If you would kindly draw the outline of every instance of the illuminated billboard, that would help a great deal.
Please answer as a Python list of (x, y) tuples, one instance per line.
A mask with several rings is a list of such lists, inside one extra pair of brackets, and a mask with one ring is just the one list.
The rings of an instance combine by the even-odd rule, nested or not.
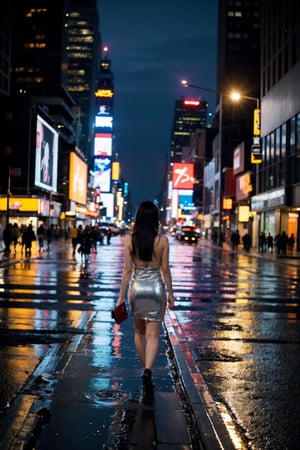
[(120, 178), (120, 162), (113, 162), (112, 165), (112, 180), (115, 181), (119, 180)]
[(113, 218), (114, 216), (114, 194), (110, 193), (104, 193), (106, 194), (101, 193), (101, 200), (103, 204), (103, 207), (106, 208), (106, 217), (109, 218)]
[(193, 189), (194, 185), (194, 164), (192, 163), (174, 163), (173, 166), (172, 177), (172, 181), (173, 189)]
[(111, 156), (112, 154), (112, 134), (110, 133), (96, 133), (94, 139), (94, 155), (97, 156)]
[(35, 186), (39, 187), (51, 192), (57, 192), (57, 175), (58, 153), (58, 132), (52, 127), (41, 117), (37, 114), (36, 131), (36, 140), (35, 163), (35, 169), (34, 182)]
[(99, 114), (95, 116), (95, 127), (98, 128), (103, 128), (112, 129), (113, 125), (113, 118), (111, 115), (107, 115)]
[(73, 152), (71, 152), (70, 155), (69, 178), (69, 199), (82, 205), (86, 205), (87, 191), (87, 177), (88, 167), (86, 163)]
[(96, 157), (94, 160), (94, 189), (99, 188), (100, 188), (101, 192), (110, 192), (111, 185), (112, 167), (112, 163), (111, 158), (105, 157)]

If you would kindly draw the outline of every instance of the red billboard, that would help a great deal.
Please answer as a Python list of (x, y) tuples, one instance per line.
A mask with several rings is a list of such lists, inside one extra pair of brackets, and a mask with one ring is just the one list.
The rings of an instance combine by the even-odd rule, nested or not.
[(173, 165), (172, 180), (173, 189), (193, 189), (194, 187), (194, 164), (192, 163), (174, 163)]

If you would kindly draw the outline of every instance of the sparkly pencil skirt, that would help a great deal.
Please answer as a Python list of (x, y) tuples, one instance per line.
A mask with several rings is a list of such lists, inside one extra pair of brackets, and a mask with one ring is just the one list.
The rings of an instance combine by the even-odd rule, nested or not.
[(142, 319), (150, 321), (161, 321), (163, 320), (166, 307), (166, 292), (164, 284), (159, 267), (143, 267), (135, 266), (133, 274), (129, 287), (128, 294), (128, 298), (132, 316), (133, 318)]

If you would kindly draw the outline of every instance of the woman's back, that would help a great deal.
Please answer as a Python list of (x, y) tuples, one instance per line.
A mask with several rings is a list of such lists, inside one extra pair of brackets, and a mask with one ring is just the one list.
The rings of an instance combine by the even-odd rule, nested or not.
[[(151, 260), (147, 261), (141, 260), (137, 254), (132, 255), (132, 260), (135, 265), (144, 267), (149, 266), (155, 266), (160, 267), (164, 265), (164, 259), (163, 257), (168, 248), (168, 240), (166, 236), (161, 235), (157, 235), (154, 239), (154, 251)], [(129, 247), (130, 245), (130, 253), (133, 249), (132, 242), (132, 236), (127, 236)]]

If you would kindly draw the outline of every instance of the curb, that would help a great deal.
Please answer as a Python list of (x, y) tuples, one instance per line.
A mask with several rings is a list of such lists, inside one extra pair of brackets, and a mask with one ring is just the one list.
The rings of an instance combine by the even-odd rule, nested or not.
[(164, 324), (174, 355), (180, 380), (185, 394), (190, 407), (194, 422), (199, 434), (204, 450), (211, 450), (246, 450), (246, 445), (239, 434), (231, 418), (222, 405), (223, 412), (218, 406), (210, 394), (204, 380), (195, 364), (193, 356), (175, 314), (172, 310), (167, 309)]

